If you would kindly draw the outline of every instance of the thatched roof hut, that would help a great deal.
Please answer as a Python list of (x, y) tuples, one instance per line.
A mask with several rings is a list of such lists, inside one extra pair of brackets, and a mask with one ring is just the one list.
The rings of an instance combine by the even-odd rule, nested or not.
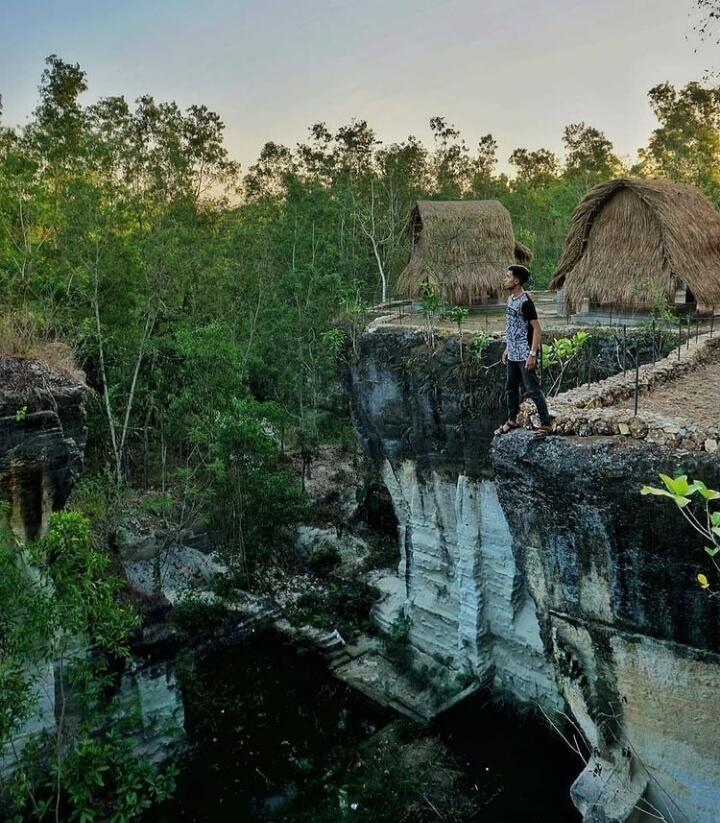
[(433, 201), (423, 200), (417, 202), (411, 213), (410, 224), (412, 251), (409, 263), (400, 275), (396, 285), (396, 294), (401, 297), (412, 298), (419, 296), (422, 285), (427, 282), (437, 283), (444, 299), (455, 304), (470, 304), (474, 302), (483, 302), (503, 292), (503, 275), (509, 265), (515, 262), (527, 265), (533, 257), (529, 249), (515, 240), (510, 213), (502, 204), (494, 200), (472, 201)]
[(659, 297), (666, 297), (670, 305), (676, 303), (676, 294), (687, 295), (687, 301), (710, 306), (720, 306), (720, 216), (695, 186), (662, 180), (617, 179), (593, 188), (584, 198), (574, 213), (563, 256), (550, 284), (551, 289), (565, 288), (566, 302), (576, 310), (585, 298), (593, 306), (609, 307), (630, 311), (650, 308)]

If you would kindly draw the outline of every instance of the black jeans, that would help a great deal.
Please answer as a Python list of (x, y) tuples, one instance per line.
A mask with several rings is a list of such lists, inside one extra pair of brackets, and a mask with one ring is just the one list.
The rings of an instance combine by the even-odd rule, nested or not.
[(544, 395), (533, 370), (528, 370), (524, 362), (518, 362), (507, 360), (506, 395), (507, 399), (508, 419), (515, 420), (520, 408), (520, 386), (522, 385), (527, 396), (535, 403), (542, 425), (547, 425), (551, 422)]

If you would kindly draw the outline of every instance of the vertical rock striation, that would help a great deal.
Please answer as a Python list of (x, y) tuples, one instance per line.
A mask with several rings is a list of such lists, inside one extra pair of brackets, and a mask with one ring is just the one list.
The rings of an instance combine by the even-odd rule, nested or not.
[(395, 504), (404, 553), (399, 572), (405, 580), (404, 612), (410, 619), (409, 641), (419, 652), (458, 671), (468, 673), (503, 695), (511, 694), (519, 701), (536, 701), (549, 708), (558, 708), (559, 702), (550, 664), (545, 659), (535, 608), (512, 552), (512, 538), (492, 480), (473, 478), (466, 475), (432, 472), (425, 482), (418, 482), (417, 465), (405, 459), (396, 472), (388, 461), (382, 472)]
[[(497, 440), (492, 450), (499, 495), (513, 534), (515, 554), (525, 571), (560, 690), (591, 748), (589, 762), (573, 788), (574, 800), (588, 820), (625, 820), (640, 808), (650, 813), (658, 809), (668, 820), (716, 821), (720, 801), (720, 722), (713, 706), (720, 689), (720, 603), (700, 590), (695, 577), (705, 566), (703, 546), (672, 506), (640, 497), (641, 485), (680, 468), (716, 487), (720, 478), (720, 460), (699, 452), (678, 454), (661, 447), (614, 438), (555, 438), (539, 445), (524, 433)], [(518, 496), (527, 503), (517, 507)]]
[(711, 823), (720, 807), (720, 725), (715, 706), (720, 687), (720, 602), (699, 590), (695, 578), (706, 566), (702, 547), (671, 506), (639, 496), (641, 485), (680, 468), (716, 487), (720, 481), (720, 462), (714, 454), (676, 451), (647, 442), (617, 437), (555, 437), (539, 443), (522, 431), (492, 440), (492, 429), (501, 418), (502, 372), (490, 367), (500, 352), (492, 345), (481, 364), (460, 361), (456, 339), (441, 339), (431, 352), (418, 332), (382, 326), (360, 338), (360, 357), (344, 371), (357, 437), (381, 470), (398, 518), (402, 557), (396, 583), (385, 587), (395, 595), (376, 609), (381, 623), (388, 626), (398, 605), (411, 620), (409, 640), (418, 651), (459, 671), (470, 670), (492, 690), (520, 703), (538, 703), (547, 711), (566, 712), (568, 734), (587, 741), (586, 765), (573, 787), (573, 799), (587, 821), (668, 820)]

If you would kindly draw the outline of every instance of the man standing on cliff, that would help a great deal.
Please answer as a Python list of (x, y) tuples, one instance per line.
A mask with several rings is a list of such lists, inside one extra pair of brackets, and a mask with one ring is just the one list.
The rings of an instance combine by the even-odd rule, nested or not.
[(534, 303), (524, 287), (531, 274), (523, 265), (511, 265), (506, 272), (504, 285), (510, 293), (507, 304), (506, 321), (506, 347), (501, 359), (507, 368), (506, 391), (508, 415), (507, 421), (495, 431), (495, 435), (501, 435), (519, 427), (516, 420), (520, 405), (520, 386), (524, 388), (526, 394), (536, 405), (541, 424), (534, 432), (534, 438), (545, 438), (552, 430), (550, 418), (545, 398), (535, 375), (535, 369), (541, 345), (541, 329)]

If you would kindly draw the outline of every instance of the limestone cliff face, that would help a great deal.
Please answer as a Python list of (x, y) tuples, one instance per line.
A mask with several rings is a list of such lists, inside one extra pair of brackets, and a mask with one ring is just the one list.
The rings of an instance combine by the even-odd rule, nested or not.
[(45, 533), (50, 513), (64, 504), (82, 467), (87, 430), (83, 402), (88, 387), (83, 382), (61, 369), (36, 360), (3, 355), (0, 359), (0, 497), (10, 503), (10, 523), (17, 536), (24, 542)]
[(553, 438), (540, 445), (522, 433), (496, 441), (491, 452), (497, 475), (498, 494), (512, 531), (515, 555), (525, 572), (561, 692), (592, 748), (589, 764), (573, 788), (577, 806), (591, 819), (628, 819), (637, 805), (650, 813), (649, 801), (669, 819), (716, 820), (720, 803), (720, 722), (712, 704), (720, 689), (720, 612), (717, 599), (705, 595), (697, 585), (696, 574), (705, 568), (703, 547), (673, 506), (639, 496), (640, 485), (679, 468), (715, 487), (720, 475), (720, 461), (704, 453), (675, 453), (661, 447), (617, 438)]
[[(411, 620), (409, 640), (422, 655), (445, 661), (454, 670), (473, 674), (478, 680), (521, 701), (537, 701), (547, 708), (558, 708), (561, 702), (541, 640), (539, 622), (521, 569), (514, 560), (512, 535), (498, 498), (489, 455), (492, 430), (497, 423), (488, 410), (497, 408), (502, 394), (502, 377), (497, 366), (501, 346), (493, 344), (480, 364), (473, 359), (460, 362), (454, 338), (441, 342), (431, 356), (420, 333), (382, 330), (363, 336), (359, 362), (345, 373), (357, 431), (369, 454), (376, 460), (392, 498), (399, 525), (402, 560), (398, 571), (403, 580), (402, 598), (394, 600)], [(378, 621), (387, 625), (396, 614), (386, 604), (378, 604)]]
[[(51, 512), (64, 504), (82, 468), (86, 434), (84, 399), (87, 389), (85, 383), (64, 370), (34, 359), (2, 355), (0, 359), (0, 499), (9, 504), (8, 522), (22, 544), (46, 533)], [(22, 726), (13, 742), (14, 751), (20, 751), (26, 740), (55, 724), (55, 674), (53, 664), (46, 661), (39, 665), (33, 692), (37, 704), (34, 715)], [(15, 762), (12, 746), (0, 751), (0, 775), (12, 769)]]
[[(570, 736), (584, 737), (586, 766), (573, 787), (573, 798), (587, 821), (651, 820), (660, 810), (667, 820), (713, 822), (720, 807), (720, 724), (714, 707), (720, 684), (720, 604), (700, 591), (694, 577), (704, 566), (704, 553), (672, 506), (639, 496), (641, 485), (680, 468), (716, 487), (720, 479), (720, 460), (706, 453), (675, 452), (652, 444), (615, 437), (557, 437), (536, 443), (523, 431), (492, 440), (491, 431), (501, 418), (502, 371), (460, 362), (452, 340), (441, 341), (431, 354), (418, 333), (383, 327), (360, 339), (360, 358), (345, 371), (357, 435), (380, 467), (400, 523), (402, 597), (395, 600), (411, 619), (410, 641), (421, 652), (460, 670), (469, 668), (491, 688), (517, 701), (539, 703), (547, 712), (567, 712)], [(378, 606), (379, 621), (387, 624), (394, 614), (387, 602)], [(485, 354), (485, 367), (498, 359), (492, 349)]]
[[(12, 529), (23, 544), (46, 533), (51, 512), (63, 506), (81, 472), (87, 433), (84, 403), (87, 388), (83, 381), (63, 370), (37, 360), (2, 355), (0, 359), (0, 498), (10, 504), (9, 519)], [(177, 742), (178, 734), (169, 728), (171, 723), (177, 726), (182, 716), (181, 699), (171, 664), (134, 657), (123, 675), (114, 701), (118, 716), (135, 711), (140, 719), (133, 740), (136, 754), (162, 760)], [(0, 778), (17, 767), (16, 754), (39, 732), (55, 729), (57, 708), (55, 696), (60, 674), (52, 660), (39, 663), (32, 696), (36, 703), (34, 713), (19, 729), (11, 744), (0, 750)], [(68, 694), (72, 687), (68, 682), (64, 688)]]

